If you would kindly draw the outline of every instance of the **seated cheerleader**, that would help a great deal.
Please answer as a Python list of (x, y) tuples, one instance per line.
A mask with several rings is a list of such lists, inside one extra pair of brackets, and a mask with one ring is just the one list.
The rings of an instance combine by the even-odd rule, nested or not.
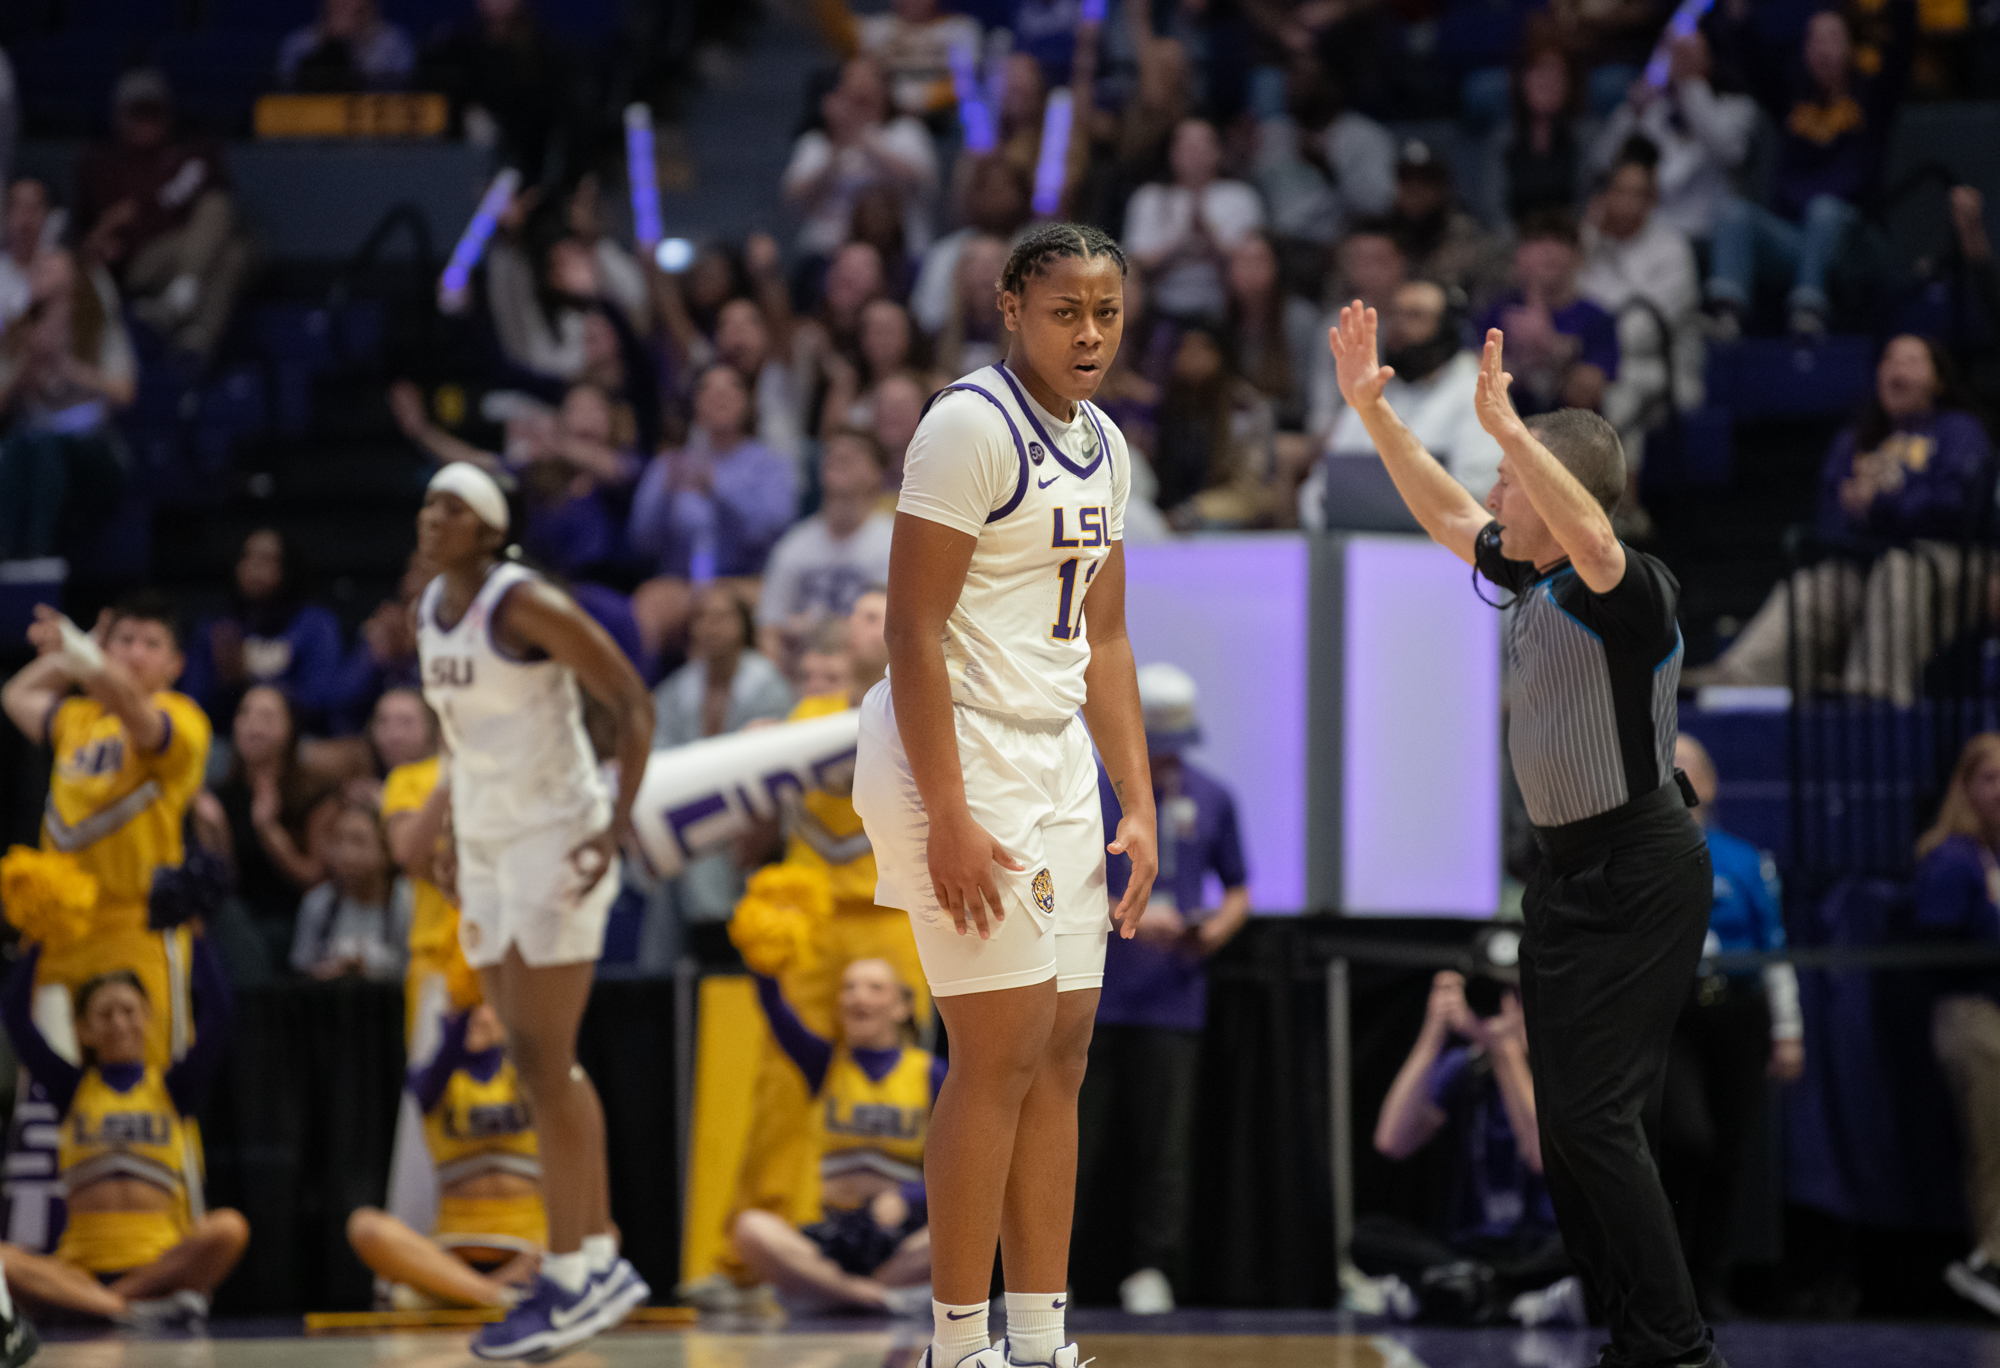
[(225, 1208), (191, 1219), (189, 1182), (197, 1181), (186, 1121), (204, 1099), (226, 1045), (232, 1006), (218, 956), (206, 938), (196, 937), (191, 960), (195, 1038), (185, 1055), (164, 1071), (145, 1062), (153, 1005), (135, 972), (120, 969), (90, 978), (76, 991), (74, 1014), (83, 1068), (61, 1057), (35, 1024), (31, 1012), (39, 944), (21, 957), (0, 994), (0, 1015), (24, 1066), (45, 1087), (61, 1118), (57, 1158), (68, 1220), (54, 1257), (0, 1243), (6, 1278), (24, 1301), (133, 1324), (206, 1316), (209, 1295), (234, 1269), (250, 1238), (244, 1216)]
[(841, 1306), (911, 1315), (930, 1313), (930, 1252), (922, 1169), (923, 1148), (931, 1109), (945, 1073), (945, 1062), (912, 1044), (911, 993), (884, 959), (861, 959), (846, 966), (837, 1001), (842, 1040), (830, 1043), (804, 1026), (770, 977), (756, 976), (759, 996), (776, 1040), (804, 1074), (809, 1093), (823, 1100), (824, 1130), (821, 1166), (822, 1220), (801, 1230), (774, 1213), (753, 1209), (740, 1213), (733, 1230), (737, 1255), (748, 1268), (791, 1300), (816, 1307)]
[(496, 1011), (482, 1003), (444, 1020), (443, 1040), (430, 1064), (410, 1070), (407, 1085), (425, 1116), (425, 1137), (437, 1170), (440, 1198), (435, 1233), (427, 1238), (384, 1210), (359, 1208), (348, 1219), (348, 1237), (357, 1254), (381, 1279), (441, 1304), (484, 1307), (510, 1307), (537, 1271), (547, 1240), (547, 1220), (541, 1193), (537, 1135), (506, 1050), (504, 1031)]

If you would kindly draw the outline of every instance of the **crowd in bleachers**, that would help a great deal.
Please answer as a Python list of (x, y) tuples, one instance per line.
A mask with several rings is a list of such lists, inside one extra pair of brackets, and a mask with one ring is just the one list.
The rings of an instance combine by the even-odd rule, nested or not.
[[(1907, 3), (1797, 13), (1731, 0), (1689, 23), (1657, 4), (1537, 9), (1450, 4), (1423, 18), (1366, 5), (970, 5), (900, 0), (885, 12), (814, 11), (832, 61), (809, 91), (779, 193), (796, 220), (788, 243), (760, 230), (656, 259), (633, 244), (586, 63), (520, 0), (434, 15), (358, 0), (327, 0), (279, 40), (264, 87), (307, 92), (437, 90), (449, 97), (451, 130), (524, 173), (467, 294), (439, 301), (487, 345), (441, 369), (414, 357), (386, 397), (396, 428), (432, 461), (474, 461), (512, 483), (524, 554), (564, 578), (661, 691), (663, 745), (784, 713), (808, 642), (887, 572), (887, 524), (906, 446), (931, 393), (1004, 352), (993, 287), (1009, 244), (1034, 218), (1065, 214), (1115, 230), (1130, 256), (1123, 349), (1098, 398), (1140, 453), (1130, 540), (1201, 530), (1344, 526), (1341, 471), (1373, 450), (1337, 392), (1324, 336), (1330, 307), (1357, 297), (1382, 310), (1391, 402), (1460, 481), (1483, 496), (1499, 454), (1472, 414), (1475, 338), (1502, 327), (1523, 408), (1594, 407), (1613, 419), (1633, 460), (1621, 531), (1651, 537), (1639, 472), (1646, 445), (1704, 403), (1705, 351), (1766, 330), (1814, 345), (1832, 328), (1889, 333), (1880, 214), (1892, 123), (1909, 94), (1972, 94), (1992, 43), (1977, 18)], [(139, 354), (198, 375), (224, 336), (255, 257), (232, 198), (227, 158), (157, 66), (136, 66), (111, 86), (110, 135), (84, 152), (72, 187), (19, 178), (9, 187), (0, 283), (0, 560), (75, 550), (131, 466), (116, 414), (134, 400)], [(417, 562), (347, 643), (333, 614), (306, 598), (282, 527), (245, 540), (227, 607), (192, 627), (185, 686), (237, 746), (218, 787), (237, 839), (274, 964), (297, 960), (283, 934), (304, 891), (323, 882), (337, 813), (304, 795), (388, 770), (372, 718), (415, 677), (409, 610), (428, 572)], [(1875, 401), (1826, 457), (1823, 534), (1942, 546), (1984, 528), (1992, 450), (1942, 343), (1907, 335), (1884, 351)], [(1902, 553), (1799, 570), (1832, 686), (1907, 699), (1937, 639), (1892, 662), (1932, 584)], [(1702, 681), (1783, 683), (1791, 598), (1776, 593)], [(1967, 268), (1975, 340), (2000, 319), (1979, 191), (1952, 191), (1953, 253)], [(696, 900), (720, 915), (735, 889)]]
[[(1006, 352), (994, 287), (1012, 243), (1037, 218), (1075, 217), (1114, 232), (1129, 256), (1123, 348), (1097, 399), (1138, 453), (1126, 534), (1135, 543), (1201, 531), (1343, 528), (1343, 462), (1375, 460), (1370, 440), (1340, 398), (1325, 338), (1331, 310), (1353, 298), (1381, 310), (1390, 403), (1458, 480), (1483, 497), (1500, 457), (1472, 411), (1478, 336), (1501, 327), (1523, 412), (1591, 407), (1617, 426), (1631, 461), (1621, 534), (1653, 538), (1641, 458), (1683, 448), (1717, 363), (1760, 336), (1812, 355), (1840, 333), (1869, 337), (1873, 392), (1825, 456), (1816, 537), (1840, 553), (1796, 567), (1695, 683), (1792, 684), (1910, 702), (1952, 637), (1976, 582), (1955, 551), (1990, 530), (1995, 461), (1979, 403), (1995, 399), (2000, 290), (1978, 187), (1950, 187), (1946, 253), (1957, 354), (1901, 302), (1913, 272), (1885, 231), (1891, 132), (1909, 100), (1984, 96), (2000, 63), (1991, 17), (1961, 4), (1882, 0), (1839, 8), (1728, 0), (1684, 24), (1660, 0), (1101, 2), (1086, 0), (898, 0), (878, 14), (814, 5), (828, 63), (800, 99), (799, 128), (774, 196), (793, 218), (655, 255), (633, 241), (610, 97), (664, 91), (672, 65), (572, 45), (527, 0), (330, 0), (249, 16), (229, 0), (105, 84), (106, 108), (81, 112), (63, 86), (92, 15), (129, 28), (122, 0), (92, 0), (0, 32), (25, 58), (0, 72), (0, 563), (89, 554), (129, 482), (148, 367), (226, 392), (229, 344), (261, 265), (217, 136), (246, 131), (248, 102), (224, 106), (200, 64), (249, 33), (228, 64), (246, 93), (441, 92), (450, 132), (522, 174), (466, 295), (436, 301), (466, 348), (447, 358), (406, 352), (381, 404), (413, 455), (482, 465), (510, 487), (522, 553), (563, 580), (656, 689), (659, 749), (787, 717), (801, 698), (859, 694), (882, 670), (879, 597), (904, 454), (931, 395)], [(188, 819), (197, 845), (228, 867), (233, 897), (211, 908), (209, 934), (231, 978), (413, 976), (436, 840), (401, 842), (383, 791), (437, 754), (437, 727), (418, 693), (413, 607), (434, 571), (416, 558), (351, 634), (306, 577), (293, 531), (279, 518), (241, 538), (226, 591), (186, 629), (180, 682), (219, 740)], [(613, 954), (658, 969), (729, 917), (777, 841), (769, 834), (697, 862), (666, 891), (628, 890)], [(98, 134), (64, 185), (9, 171), (21, 129)], [(1953, 1061), (1993, 1034), (1990, 1012), (1962, 1006)], [(1431, 1040), (1470, 1015), (1447, 1001)], [(1791, 641), (1799, 615), (1811, 626), (1802, 668)]]

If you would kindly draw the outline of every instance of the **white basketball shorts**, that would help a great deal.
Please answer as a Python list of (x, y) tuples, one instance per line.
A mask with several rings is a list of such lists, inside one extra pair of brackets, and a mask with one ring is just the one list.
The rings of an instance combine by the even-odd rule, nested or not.
[(617, 856), (594, 884), (570, 857), (574, 850), (606, 825), (601, 817), (588, 813), (506, 839), (458, 839), (457, 885), (460, 907), (460, 940), (469, 964), (478, 969), (499, 964), (511, 944), (519, 947), (523, 961), (536, 968), (598, 960), (601, 954), (608, 914), (621, 886)]
[(1024, 987), (1058, 978), (1058, 992), (1101, 988), (1110, 918), (1105, 871), (1106, 843), (1092, 742), (1080, 717), (1049, 723), (1026, 722), (963, 707), (953, 709), (967, 801), (975, 820), (1025, 867), (1017, 873), (996, 864), (992, 870), (1008, 914), (990, 939), (981, 940), (975, 926), (962, 936), (935, 896), (927, 865), (928, 819), (898, 732), (889, 684), (885, 680), (870, 691), (862, 704), (853, 800), (874, 849), (878, 869), (877, 904), (907, 910), (932, 995), (943, 997)]

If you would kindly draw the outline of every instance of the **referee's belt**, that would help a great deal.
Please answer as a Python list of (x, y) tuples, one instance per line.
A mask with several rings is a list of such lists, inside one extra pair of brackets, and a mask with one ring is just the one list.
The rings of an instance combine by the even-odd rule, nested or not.
[(1674, 773), (1674, 781), (1607, 811), (1566, 824), (1533, 827), (1535, 838), (1543, 853), (1553, 862), (1564, 863), (1569, 858), (1605, 844), (1631, 828), (1658, 821), (1695, 806), (1697, 801), (1690, 782), (1678, 768)]

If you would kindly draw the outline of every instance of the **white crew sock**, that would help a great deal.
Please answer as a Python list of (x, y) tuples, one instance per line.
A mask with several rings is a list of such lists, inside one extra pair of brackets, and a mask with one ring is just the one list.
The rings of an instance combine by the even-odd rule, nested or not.
[(984, 1302), (968, 1305), (952, 1305), (933, 1300), (934, 1334), (933, 1368), (956, 1368), (961, 1361), (989, 1347), (988, 1304)]
[(9, 1290), (6, 1284), (4, 1277), (0, 1277), (0, 1319), (11, 1321), (14, 1317), (14, 1308)]
[(593, 1274), (605, 1273), (615, 1264), (619, 1256), (619, 1245), (610, 1233), (585, 1236), (581, 1243), (581, 1251), (585, 1257), (589, 1271)]
[(1064, 1320), (1068, 1292), (1059, 1290), (1053, 1293), (1006, 1293), (1008, 1356), (1012, 1364), (1053, 1364), (1057, 1351), (1065, 1345)]
[(587, 1258), (582, 1250), (564, 1254), (545, 1254), (541, 1260), (540, 1271), (565, 1291), (573, 1295), (583, 1291), (588, 1281), (589, 1269)]

